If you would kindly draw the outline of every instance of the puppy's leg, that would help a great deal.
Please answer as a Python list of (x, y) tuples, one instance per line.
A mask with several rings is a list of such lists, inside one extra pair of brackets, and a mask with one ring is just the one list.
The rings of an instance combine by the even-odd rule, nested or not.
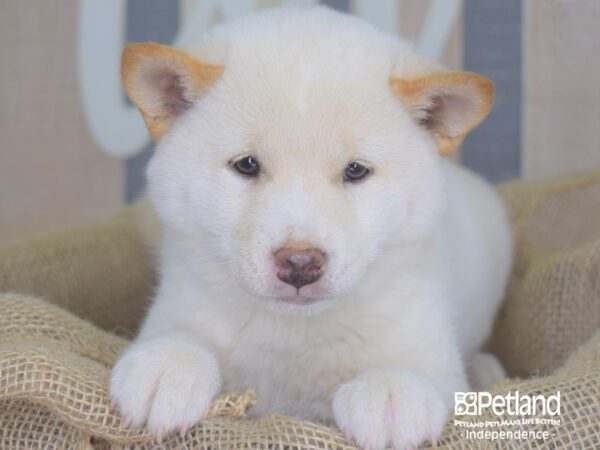
[(506, 378), (506, 374), (502, 366), (497, 357), (489, 353), (483, 352), (475, 352), (467, 360), (467, 370), (470, 383), (473, 388), (474, 389), (479, 391), (500, 381)]
[(113, 369), (110, 388), (111, 397), (118, 407), (125, 420), (135, 426), (140, 426), (146, 423), (150, 432), (160, 440), (165, 433), (175, 429), (180, 429), (182, 433), (199, 420), (220, 388), (221, 380), (217, 361), (215, 357), (189, 337), (175, 334), (140, 340), (132, 344), (120, 357)]
[(406, 449), (415, 448), (423, 442), (429, 440), (435, 443), (445, 423), (450, 409), (449, 398), (455, 390), (465, 390), (466, 382), (458, 378), (454, 384), (449, 376), (443, 387), (422, 373), (405, 369), (372, 369), (364, 373), (352, 381), (341, 386), (335, 394), (333, 404), (334, 416), (339, 427), (348, 437), (354, 439), (362, 448), (374, 450), (383, 449), (390, 444), (396, 449)]

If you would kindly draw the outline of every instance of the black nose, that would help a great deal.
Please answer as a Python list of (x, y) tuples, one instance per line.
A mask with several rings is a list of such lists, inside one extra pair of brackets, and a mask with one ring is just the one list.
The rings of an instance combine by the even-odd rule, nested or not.
[(277, 276), (279, 279), (299, 289), (303, 286), (311, 284), (317, 281), (321, 276), (322, 272), (322, 268), (326, 260), (326, 256), (321, 250), (314, 248), (305, 248), (283, 247), (274, 254), (275, 262), (278, 271)]

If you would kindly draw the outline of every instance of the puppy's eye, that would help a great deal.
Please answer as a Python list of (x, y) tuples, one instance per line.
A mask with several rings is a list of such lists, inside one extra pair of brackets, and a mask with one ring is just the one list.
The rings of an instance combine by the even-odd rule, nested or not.
[(260, 167), (259, 163), (257, 159), (251, 156), (247, 156), (232, 162), (232, 167), (236, 170), (241, 174), (250, 177), (257, 177), (260, 171)]
[(344, 180), (346, 181), (353, 182), (358, 181), (366, 177), (370, 173), (370, 169), (359, 163), (353, 161), (348, 164), (344, 170)]

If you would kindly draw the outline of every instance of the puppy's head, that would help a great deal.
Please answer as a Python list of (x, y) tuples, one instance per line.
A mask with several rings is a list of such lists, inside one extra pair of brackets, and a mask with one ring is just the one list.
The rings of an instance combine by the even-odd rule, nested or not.
[(444, 182), (439, 156), (451, 153), (470, 130), (485, 118), (493, 102), (493, 82), (473, 73), (434, 72), (401, 44), (350, 18), (319, 10), (314, 17), (295, 19), (294, 13), (263, 19), (248, 19), (212, 34), (203, 45), (184, 51), (154, 44), (134, 44), (125, 49), (122, 75), (129, 95), (141, 111), (152, 135), (159, 142), (148, 172), (149, 194), (168, 231), (177, 235), (182, 251), (181, 264), (196, 265), (204, 273), (225, 274), (227, 280), (278, 309), (314, 310), (359, 287), (368, 268), (390, 251), (390, 244), (402, 246), (431, 235), (443, 204)]

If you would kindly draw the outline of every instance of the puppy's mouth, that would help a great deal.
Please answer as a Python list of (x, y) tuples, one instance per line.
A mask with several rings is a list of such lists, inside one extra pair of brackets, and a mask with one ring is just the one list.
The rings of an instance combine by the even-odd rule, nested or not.
[(281, 304), (296, 305), (311, 305), (321, 302), (330, 298), (330, 292), (323, 283), (319, 282), (299, 287), (279, 282), (274, 286), (270, 296), (271, 300)]

